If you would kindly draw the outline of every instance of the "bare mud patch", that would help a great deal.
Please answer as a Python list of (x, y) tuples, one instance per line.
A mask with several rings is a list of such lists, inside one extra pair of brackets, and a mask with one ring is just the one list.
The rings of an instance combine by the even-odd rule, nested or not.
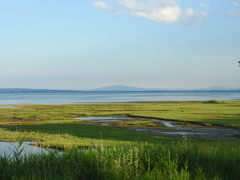
[[(240, 141), (240, 129), (234, 128), (215, 126), (206, 126), (199, 124), (187, 122), (188, 123), (183, 123), (175, 121), (171, 121), (158, 119), (144, 118), (125, 116), (99, 116), (97, 117), (78, 117), (75, 119), (82, 120), (91, 120), (86, 124), (93, 124), (101, 126), (106, 126), (123, 128), (128, 130), (144, 132), (158, 135), (181, 136), (186, 137), (190, 137), (208, 139), (212, 140), (233, 141)], [(127, 126), (123, 126), (119, 125), (119, 122), (123, 122), (126, 121), (151, 121), (157, 126), (153, 127), (137, 126), (138, 125), (133, 126), (131, 125)]]

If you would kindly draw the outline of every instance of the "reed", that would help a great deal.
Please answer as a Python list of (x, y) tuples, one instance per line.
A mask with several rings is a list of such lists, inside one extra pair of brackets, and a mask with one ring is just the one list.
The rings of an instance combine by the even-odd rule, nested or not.
[(194, 141), (183, 137), (182, 139), (171, 143), (168, 147), (160, 144), (151, 145), (147, 144), (140, 144), (136, 146), (124, 146), (105, 147), (103, 143), (99, 148), (94, 147), (86, 150), (81, 150), (75, 149), (60, 153), (56, 151), (51, 151), (45, 154), (32, 154), (21, 156), (21, 152), (17, 149), (21, 149), (21, 145), (16, 149), (13, 157), (0, 157), (0, 179), (6, 180), (15, 179), (28, 179), (67, 180), (71, 179), (92, 180), (99, 179), (106, 180), (110, 179), (123, 180), (133, 179), (140, 180), (158, 179), (179, 180), (207, 180), (212, 179), (217, 180), (236, 179), (240, 178), (239, 168), (240, 154), (238, 150), (230, 150), (219, 143), (217, 146), (211, 148), (207, 147), (200, 147), (195, 145)]

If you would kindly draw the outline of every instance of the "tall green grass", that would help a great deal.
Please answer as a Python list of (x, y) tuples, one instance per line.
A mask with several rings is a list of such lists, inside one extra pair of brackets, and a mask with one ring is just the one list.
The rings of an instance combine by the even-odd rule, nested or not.
[(151, 145), (145, 144), (140, 144), (137, 146), (104, 147), (104, 145), (98, 148), (90, 148), (86, 150), (80, 150), (74, 149), (61, 154), (52, 151), (47, 154), (31, 154), (27, 156), (21, 156), (16, 152), (13, 157), (0, 157), (0, 179), (7, 180), (13, 179), (24, 180), (28, 179), (65, 180), (77, 179), (84, 180), (113, 180), (162, 180), (212, 180), (235, 180), (240, 179), (240, 155), (239, 151), (232, 149), (230, 151), (219, 143), (216, 147), (201, 147), (196, 145), (188, 139), (184, 138), (182, 140), (173, 142), (168, 146), (164, 146), (160, 144)]

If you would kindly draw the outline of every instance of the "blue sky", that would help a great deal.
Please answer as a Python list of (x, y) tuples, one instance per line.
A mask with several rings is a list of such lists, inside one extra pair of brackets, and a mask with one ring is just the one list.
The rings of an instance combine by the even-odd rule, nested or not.
[(205, 0), (106, 0), (99, 1), (83, 0), (74, 0), (70, 1), (62, 0), (0, 0), (0, 88), (36, 88), (59, 89), (89, 89), (112, 85), (123, 85), (147, 88), (165, 88), (182, 89), (201, 88), (213, 86), (240, 87), (240, 69), (237, 63), (240, 59), (240, 0), (213, 0), (209, 1)]

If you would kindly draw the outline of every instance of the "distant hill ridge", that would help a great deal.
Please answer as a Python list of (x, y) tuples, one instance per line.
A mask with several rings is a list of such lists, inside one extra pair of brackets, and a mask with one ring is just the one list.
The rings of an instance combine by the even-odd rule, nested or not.
[(60, 90), (44, 89), (36, 89), (20, 88), (1, 88), (0, 91), (0, 93), (55, 93), (70, 92), (80, 92), (77, 90)]
[(92, 91), (145, 91), (148, 89), (144, 88), (141, 88), (128, 86), (120, 85), (114, 85), (112, 86), (108, 86), (95, 89), (92, 89)]
[(84, 90), (63, 90), (45, 89), (38, 89), (20, 88), (0, 88), (0, 93), (65, 93), (70, 93), (88, 91), (240, 91), (240, 88), (232, 88), (216, 86), (207, 88), (195, 89), (162, 89), (146, 88), (142, 88), (129, 86), (119, 85), (115, 85), (111, 86), (108, 86), (94, 89)]
[(108, 86), (95, 89), (92, 89), (92, 91), (229, 91), (234, 90), (232, 91), (239, 90), (240, 90), (240, 88), (232, 88), (216, 86), (206, 88), (194, 89), (167, 89), (147, 88), (142, 88), (129, 86), (119, 85), (111, 85), (113, 86)]

